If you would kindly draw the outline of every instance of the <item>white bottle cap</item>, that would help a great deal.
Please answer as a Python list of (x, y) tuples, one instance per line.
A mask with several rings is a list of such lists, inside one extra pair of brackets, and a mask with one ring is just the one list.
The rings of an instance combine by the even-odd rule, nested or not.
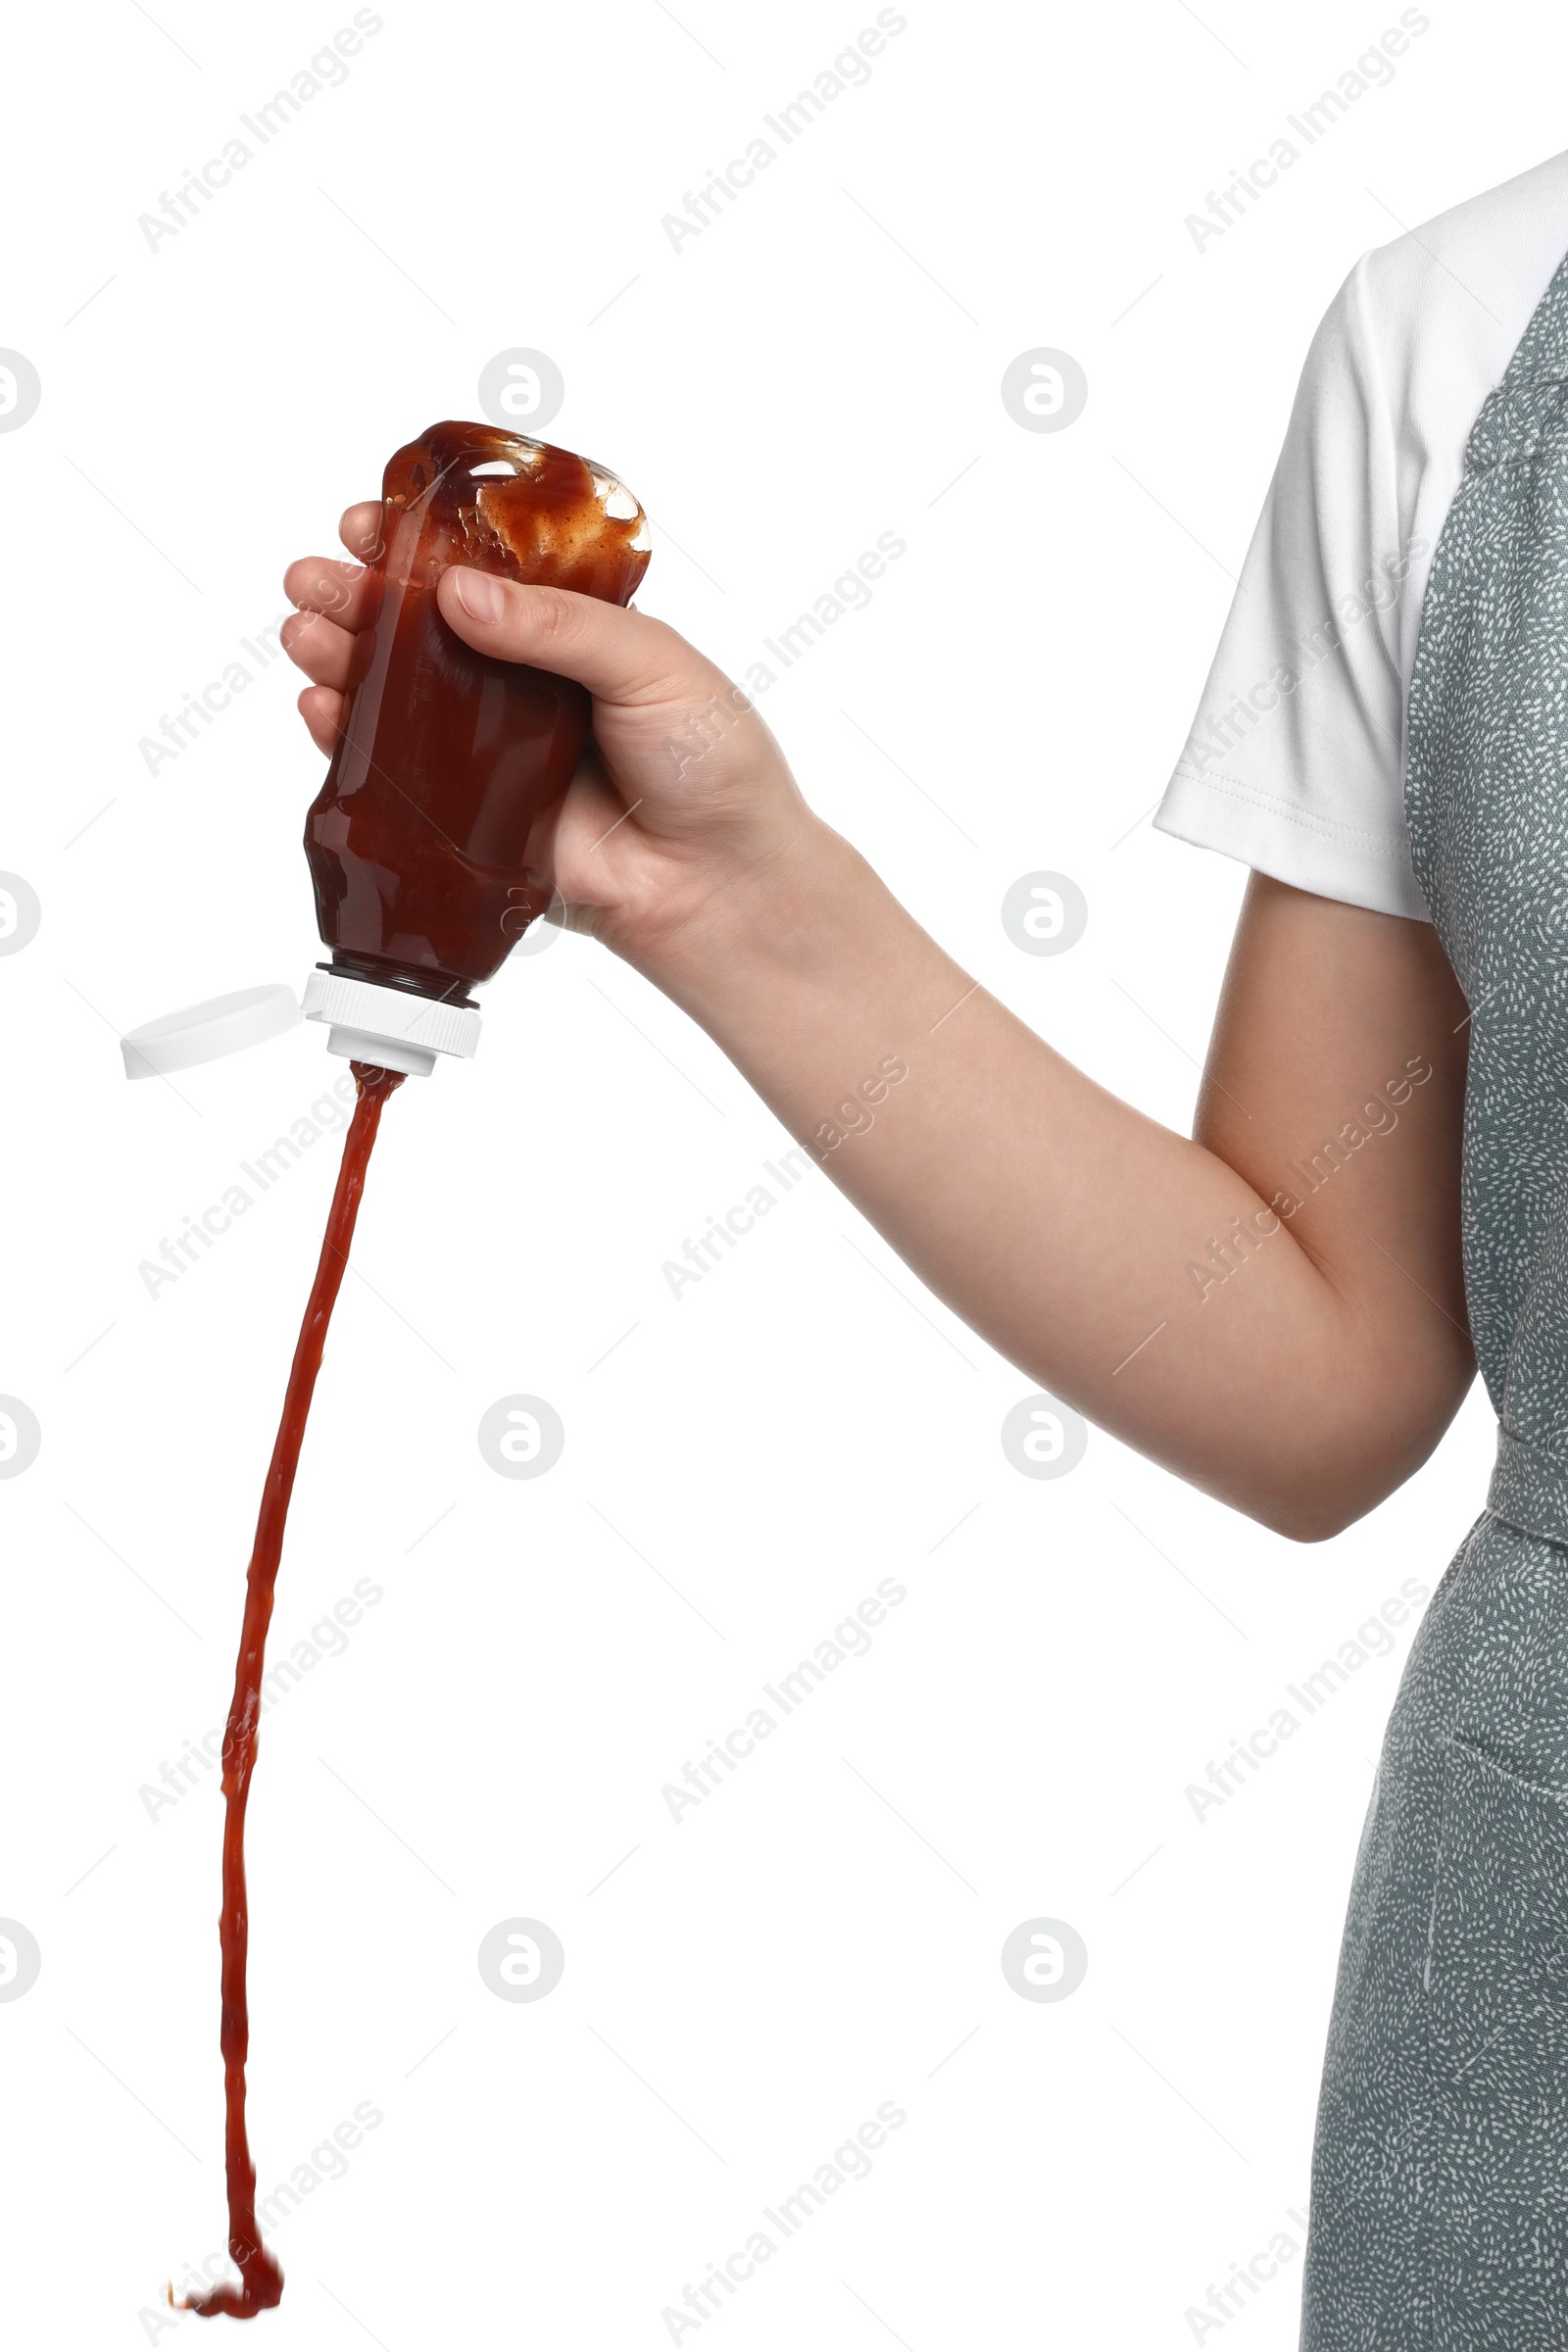
[(283, 984), (268, 984), (209, 1000), (142, 1025), (122, 1037), (122, 1051), (127, 1077), (134, 1079), (167, 1074), (223, 1057), (276, 1036), (299, 1024), (303, 1014), (291, 988)]
[(482, 1025), (477, 1008), (453, 1004), (393, 987), (359, 980), (318, 968), (310, 974), (303, 996), (304, 1018), (328, 1025), (327, 1049), (335, 1054), (412, 1075), (430, 1075), (439, 1054), (472, 1057)]

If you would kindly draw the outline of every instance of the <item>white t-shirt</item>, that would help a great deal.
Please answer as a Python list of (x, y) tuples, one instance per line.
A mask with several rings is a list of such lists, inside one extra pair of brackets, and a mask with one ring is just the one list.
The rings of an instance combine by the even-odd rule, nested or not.
[(1407, 704), (1427, 577), (1477, 414), (1501, 376), (1568, 247), (1568, 152), (1456, 207), (1356, 263), (1321, 322), (1307, 355), (1280, 458), (1219, 644), (1197, 720), (1152, 822), (1164, 832), (1231, 856), (1302, 890), (1399, 915), (1430, 919), (1411, 862), (1403, 802)]

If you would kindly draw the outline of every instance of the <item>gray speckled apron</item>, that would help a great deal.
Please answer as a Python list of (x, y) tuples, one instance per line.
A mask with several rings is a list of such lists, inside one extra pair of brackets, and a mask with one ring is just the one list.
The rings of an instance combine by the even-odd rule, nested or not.
[(1463, 1238), (1468, 1303), (1482, 1373), (1501, 1426), (1488, 1507), (1448, 1567), (1413, 1647), (1391, 1722), (1356, 1867), (1319, 2111), (1302, 2352), (1564, 2352), (1568, 2344), (1568, 260), (1564, 261), (1469, 438), (1463, 478), (1440, 539), (1425, 604), (1410, 701), (1407, 801), (1416, 869), (1472, 1012), (1464, 1145)]

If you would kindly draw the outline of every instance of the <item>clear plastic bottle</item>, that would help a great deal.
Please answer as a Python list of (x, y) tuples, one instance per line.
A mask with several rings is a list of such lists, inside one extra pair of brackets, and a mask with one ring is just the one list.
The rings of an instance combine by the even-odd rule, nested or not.
[(305, 828), (321, 940), (332, 953), (307, 989), (306, 1014), (332, 1023), (334, 1052), (425, 1072), (439, 1051), (469, 1051), (478, 1022), (466, 991), (489, 978), (550, 897), (554, 825), (588, 730), (589, 697), (574, 681), (475, 653), (441, 618), (434, 592), (442, 569), (458, 564), (627, 604), (649, 564), (649, 533), (641, 505), (612, 474), (569, 452), (484, 425), (445, 421), (395, 454), (384, 472), (382, 537), (370, 568), (368, 612), (357, 639), (344, 733)]

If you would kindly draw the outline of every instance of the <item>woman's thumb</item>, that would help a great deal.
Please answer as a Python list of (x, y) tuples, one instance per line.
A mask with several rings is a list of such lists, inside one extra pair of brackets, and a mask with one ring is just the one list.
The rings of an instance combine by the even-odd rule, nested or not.
[(468, 566), (452, 566), (443, 573), (436, 590), (440, 612), (454, 631), (478, 652), (541, 668), (576, 680), (599, 699), (626, 706), (685, 700), (704, 689), (710, 664), (671, 628), (646, 615), (574, 591), (516, 583)]

